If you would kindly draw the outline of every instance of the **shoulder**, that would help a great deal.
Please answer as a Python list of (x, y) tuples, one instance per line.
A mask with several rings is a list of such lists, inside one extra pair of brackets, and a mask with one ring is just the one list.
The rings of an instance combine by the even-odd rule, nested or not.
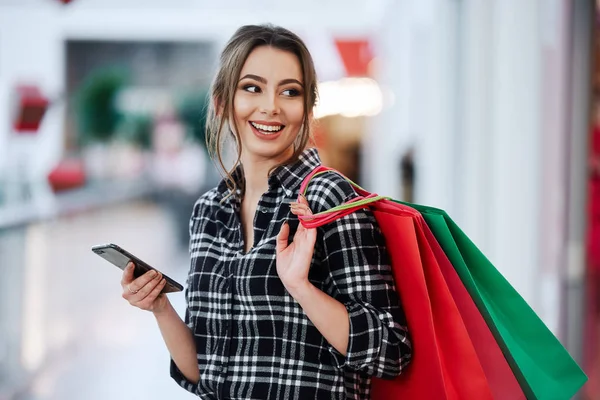
[(307, 188), (306, 197), (313, 213), (321, 212), (344, 203), (358, 195), (352, 186), (343, 176), (333, 170), (325, 173), (315, 176), (310, 182)]
[(219, 200), (220, 198), (218, 189), (216, 187), (206, 192), (197, 199), (194, 205), (192, 214), (192, 218), (199, 218), (207, 215), (215, 206), (219, 206)]

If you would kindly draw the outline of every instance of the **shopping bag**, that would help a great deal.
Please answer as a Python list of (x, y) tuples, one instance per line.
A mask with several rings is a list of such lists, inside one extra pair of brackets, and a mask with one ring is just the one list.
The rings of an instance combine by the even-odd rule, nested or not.
[[(464, 323), (443, 276), (433, 251), (428, 242), (423, 228), (424, 224), (419, 222), (420, 214), (415, 210), (389, 200), (363, 192), (360, 196), (342, 207), (310, 217), (299, 217), (305, 227), (317, 227), (333, 221), (368, 205), (378, 222), (386, 241), (396, 285), (405, 313), (413, 347), (413, 359), (404, 373), (394, 380), (372, 379), (372, 400), (415, 399), (456, 400), (473, 399), (484, 400), (493, 398), (488, 382)], [(325, 173), (328, 169), (321, 167), (313, 171), (304, 181), (300, 190), (304, 193), (311, 178), (318, 173)]]
[(502, 350), (528, 399), (548, 400), (553, 399), (561, 400), (569, 399), (580, 389), (587, 380), (586, 376), (562, 345), (524, 300), (447, 214), (443, 210), (409, 203), (404, 203), (420, 212), (445, 252), (490, 328)]
[(492, 333), (487, 324), (453, 266), (422, 216), (418, 219), (422, 226), (427, 240), (432, 249), (450, 292), (456, 304), (483, 369), (494, 398), (498, 400), (525, 400), (526, 397)]

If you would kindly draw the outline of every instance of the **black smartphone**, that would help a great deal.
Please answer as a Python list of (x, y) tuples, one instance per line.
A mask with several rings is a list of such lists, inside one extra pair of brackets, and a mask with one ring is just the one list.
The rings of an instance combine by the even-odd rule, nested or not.
[[(110, 243), (108, 244), (97, 245), (92, 247), (92, 251), (109, 262), (123, 270), (131, 260), (135, 266), (134, 273), (134, 277), (138, 277), (150, 270), (155, 270), (160, 272), (129, 252), (114, 244)], [(179, 292), (183, 290), (183, 286), (161, 272), (162, 276), (167, 281), (161, 293)]]

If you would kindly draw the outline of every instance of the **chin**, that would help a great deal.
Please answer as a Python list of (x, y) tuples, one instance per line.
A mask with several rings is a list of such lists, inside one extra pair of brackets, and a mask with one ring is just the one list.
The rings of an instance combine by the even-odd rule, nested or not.
[(253, 143), (253, 145), (247, 147), (248, 154), (253, 156), (265, 159), (279, 159), (287, 153), (289, 153), (290, 156), (293, 149), (293, 143), (287, 146), (276, 143), (262, 144), (264, 143)]
[(278, 159), (282, 157), (286, 153), (285, 149), (275, 149), (271, 150), (265, 149), (260, 149), (262, 150), (251, 151), (249, 152), (253, 155), (264, 159)]

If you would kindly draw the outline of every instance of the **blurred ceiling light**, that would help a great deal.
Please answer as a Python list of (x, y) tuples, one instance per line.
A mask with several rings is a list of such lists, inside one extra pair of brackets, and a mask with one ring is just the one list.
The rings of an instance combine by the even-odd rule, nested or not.
[(314, 109), (314, 117), (319, 118), (331, 115), (341, 115), (347, 117), (374, 116), (378, 114), (382, 111), (384, 104), (384, 95), (381, 88), (375, 80), (368, 78), (345, 78), (335, 81), (321, 82), (318, 87), (319, 93), (319, 100)]

